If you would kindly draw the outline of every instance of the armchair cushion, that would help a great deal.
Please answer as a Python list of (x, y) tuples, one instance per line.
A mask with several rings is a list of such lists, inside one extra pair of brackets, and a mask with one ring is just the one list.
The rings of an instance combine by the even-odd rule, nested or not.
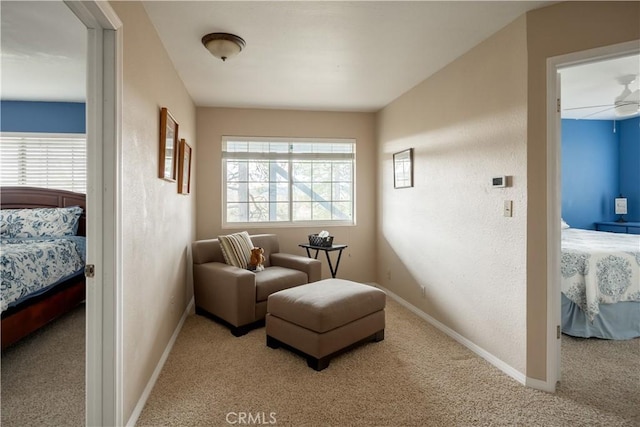
[(305, 272), (284, 267), (272, 266), (260, 272), (256, 273), (255, 279), (256, 291), (256, 302), (266, 301), (269, 295), (275, 292), (307, 283), (308, 278)]
[(230, 265), (247, 270), (251, 254), (251, 249), (253, 248), (253, 244), (249, 235), (246, 231), (241, 232), (228, 235), (222, 235), (218, 237), (225, 262)]

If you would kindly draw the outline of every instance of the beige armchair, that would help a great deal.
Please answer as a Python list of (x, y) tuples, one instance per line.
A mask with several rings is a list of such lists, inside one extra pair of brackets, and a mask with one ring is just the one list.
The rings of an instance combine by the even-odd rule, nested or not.
[(281, 253), (277, 236), (273, 234), (250, 235), (253, 245), (264, 248), (265, 269), (257, 273), (226, 264), (217, 238), (192, 242), (194, 291), (196, 313), (210, 317), (228, 326), (235, 337), (243, 335), (253, 328), (264, 325), (268, 295), (281, 290), (321, 280), (321, 262), (304, 256)]

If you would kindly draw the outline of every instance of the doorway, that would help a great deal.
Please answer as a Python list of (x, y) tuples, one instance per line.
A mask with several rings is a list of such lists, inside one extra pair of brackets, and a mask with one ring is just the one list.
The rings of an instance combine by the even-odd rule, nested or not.
[[(122, 48), (119, 29), (122, 24), (107, 2), (95, 1), (58, 1), (54, 2), (28, 3), (24, 7), (52, 6), (68, 15), (76, 28), (86, 28), (86, 92), (87, 184), (86, 196), (87, 212), (87, 264), (95, 264), (96, 274), (87, 279), (86, 304), (85, 382), (86, 398), (80, 404), (85, 406), (86, 425), (122, 425), (121, 402), (122, 398), (121, 325), (118, 314), (121, 284), (120, 227), (119, 189), (120, 139), (119, 133)], [(44, 27), (51, 33), (61, 22), (55, 14), (39, 13), (36, 8), (20, 12), (39, 20), (37, 25)], [(44, 58), (52, 61), (56, 59), (56, 48), (44, 49)], [(59, 84), (69, 74), (62, 72), (57, 75)], [(24, 40), (28, 40), (32, 35), (27, 33)], [(73, 32), (71, 37), (83, 37)], [(24, 5), (17, 2), (6, 5)], [(84, 77), (74, 77), (81, 82)], [(25, 60), (25, 56), (15, 55)]]
[[(1, 2), (2, 26), (2, 186), (35, 187), (42, 190), (62, 190), (82, 194), (77, 204), (84, 204), (86, 192), (86, 122), (85, 115), (86, 93), (86, 28), (63, 2)], [(2, 424), (36, 424), (41, 420), (61, 424), (82, 424), (86, 416), (85, 404), (86, 314), (84, 283), (81, 288), (66, 286), (66, 290), (42, 300), (38, 308), (37, 297), (31, 299), (34, 306), (15, 323), (26, 325), (37, 319), (29, 330), (34, 331), (2, 351)], [(36, 276), (23, 281), (6, 269), (7, 261), (3, 254), (3, 298), (7, 276), (9, 289), (21, 283), (35, 286), (48, 283)], [(64, 264), (51, 263), (46, 257), (47, 266), (53, 280)], [(3, 332), (9, 332), (10, 312), (3, 303)], [(81, 270), (83, 261), (73, 262), (73, 270)], [(84, 252), (82, 242), (78, 242), (78, 252)], [(70, 244), (70, 253), (75, 252), (76, 244)], [(24, 287), (23, 294), (33, 290), (29, 287)], [(28, 192), (17, 191), (23, 198)], [(3, 239), (3, 249), (9, 251)], [(35, 406), (32, 401), (42, 402)], [(51, 248), (46, 253), (55, 253)]]
[(547, 382), (554, 388), (557, 381), (561, 380), (561, 340), (556, 325), (561, 325), (560, 302), (560, 265), (561, 251), (560, 247), (561, 233), (561, 183), (561, 120), (558, 106), (560, 98), (561, 86), (559, 71), (565, 67), (604, 61), (640, 53), (640, 47), (637, 41), (549, 58), (547, 62), (547, 150), (548, 154), (547, 163), (547, 217), (548, 221), (547, 234), (548, 245), (547, 258), (547, 275), (549, 279), (547, 285)]

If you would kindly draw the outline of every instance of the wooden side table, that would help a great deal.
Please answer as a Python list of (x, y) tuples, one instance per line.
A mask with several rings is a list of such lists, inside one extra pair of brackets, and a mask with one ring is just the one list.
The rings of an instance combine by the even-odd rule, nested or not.
[[(318, 257), (319, 251), (324, 251), (327, 259), (332, 278), (335, 278), (337, 273), (342, 253), (343, 250), (349, 246), (345, 245), (334, 245), (326, 247), (309, 245), (310, 244), (298, 244), (299, 247), (305, 248), (308, 257), (312, 258), (310, 250), (316, 250), (315, 255), (313, 258), (317, 259)], [(334, 268), (328, 252), (339, 251), (336, 263), (335, 268)]]

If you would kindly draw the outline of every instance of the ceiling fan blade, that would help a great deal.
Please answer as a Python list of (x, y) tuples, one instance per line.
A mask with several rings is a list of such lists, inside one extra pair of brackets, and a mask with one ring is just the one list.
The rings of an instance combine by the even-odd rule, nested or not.
[(636, 103), (640, 102), (640, 89), (636, 89), (636, 90), (627, 96), (624, 100), (624, 102), (632, 102)]
[(601, 113), (611, 110), (616, 108), (616, 106), (608, 106), (610, 107), (591, 113), (586, 115), (580, 118), (581, 119), (585, 119)]
[(605, 107), (613, 107), (616, 105), (610, 104), (606, 104), (604, 105), (595, 105), (578, 107), (564, 108), (563, 107), (563, 111), (577, 110), (584, 109), (598, 108)]

